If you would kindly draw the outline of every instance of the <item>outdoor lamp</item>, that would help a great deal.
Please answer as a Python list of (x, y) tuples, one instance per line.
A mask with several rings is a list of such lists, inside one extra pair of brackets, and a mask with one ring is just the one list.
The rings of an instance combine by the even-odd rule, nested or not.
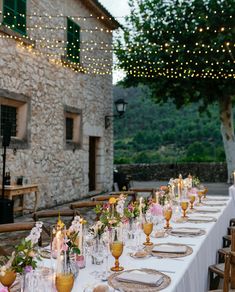
[(105, 129), (106, 129), (110, 126), (111, 122), (111, 119), (110, 118), (114, 117), (118, 117), (120, 118), (125, 113), (127, 104), (129, 104), (123, 99), (118, 99), (115, 103), (116, 110), (118, 114), (114, 115), (109, 115), (105, 116)]

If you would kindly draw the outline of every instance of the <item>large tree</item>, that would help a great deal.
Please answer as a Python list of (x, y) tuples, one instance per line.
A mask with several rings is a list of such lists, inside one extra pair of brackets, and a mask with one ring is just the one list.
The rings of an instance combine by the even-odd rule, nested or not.
[[(124, 35), (117, 40), (116, 52), (119, 67), (126, 71), (126, 76), (123, 82), (125, 86), (135, 86), (139, 84), (145, 84), (149, 88), (152, 98), (157, 102), (164, 102), (171, 99), (179, 107), (195, 102), (200, 102), (200, 110), (205, 110), (209, 104), (216, 102), (219, 107), (221, 126), (221, 132), (223, 140), (228, 170), (228, 182), (235, 167), (235, 143), (232, 107), (235, 91), (235, 0), (133, 0), (128, 0), (131, 8), (131, 14), (128, 18), (124, 30)], [(182, 116), (182, 123), (185, 121)]]

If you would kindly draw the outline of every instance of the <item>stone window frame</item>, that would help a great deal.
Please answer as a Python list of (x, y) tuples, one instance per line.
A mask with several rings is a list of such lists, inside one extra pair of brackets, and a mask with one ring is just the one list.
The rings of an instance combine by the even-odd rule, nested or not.
[[(25, 95), (9, 91), (4, 89), (0, 89), (0, 104), (16, 107), (17, 111), (17, 133), (16, 137), (11, 137), (11, 142), (9, 148), (14, 149), (29, 149), (30, 133), (29, 127), (31, 119), (31, 101), (29, 97)], [(0, 144), (2, 144), (2, 136), (0, 136)]]
[[(10, 28), (3, 24), (3, 13), (1, 13), (0, 16), (0, 33), (3, 33), (20, 42), (27, 46), (30, 46), (35, 47), (36, 43), (35, 41), (31, 40), (27, 34), (27, 27), (28, 19), (26, 16), (26, 35), (24, 35)], [(30, 11), (30, 6), (29, 2), (31, 1), (27, 1), (26, 4), (26, 11)], [(0, 0), (0, 10), (3, 11), (3, 0)]]
[[(64, 139), (65, 149), (68, 150), (72, 150), (81, 149), (82, 145), (82, 110), (75, 107), (64, 105)], [(66, 117), (74, 119), (73, 120), (73, 140), (66, 140)]]

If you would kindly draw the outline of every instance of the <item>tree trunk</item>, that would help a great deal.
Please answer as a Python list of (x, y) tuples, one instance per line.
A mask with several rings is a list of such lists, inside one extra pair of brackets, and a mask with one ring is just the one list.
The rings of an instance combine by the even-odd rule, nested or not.
[(224, 97), (220, 100), (219, 105), (220, 112), (221, 132), (223, 140), (225, 153), (226, 157), (227, 167), (227, 175), (228, 177), (227, 182), (229, 183), (233, 182), (233, 173), (235, 170), (235, 140), (234, 133), (233, 114), (232, 103), (232, 99), (229, 95), (228, 97)]

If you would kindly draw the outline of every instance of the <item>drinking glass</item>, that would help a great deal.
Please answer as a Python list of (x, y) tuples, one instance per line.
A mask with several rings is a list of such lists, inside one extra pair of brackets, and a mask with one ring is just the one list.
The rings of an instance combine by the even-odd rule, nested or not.
[(189, 195), (190, 209), (193, 210), (191, 209), (195, 209), (193, 208), (196, 197), (194, 194), (189, 194)]
[(204, 199), (206, 199), (206, 195), (208, 191), (208, 188), (205, 188), (204, 191)]
[(188, 208), (189, 202), (185, 199), (183, 199), (180, 203), (181, 207), (183, 211), (183, 216), (181, 217), (186, 218), (187, 218), (186, 213), (186, 212)]
[(165, 206), (165, 208), (163, 210), (163, 214), (166, 221), (166, 224), (164, 228), (166, 229), (170, 229), (171, 228), (169, 222), (172, 216), (172, 208), (169, 206)]
[(110, 250), (112, 255), (115, 259), (115, 265), (112, 267), (111, 268), (112, 271), (116, 271), (115, 272), (124, 270), (124, 268), (120, 266), (119, 261), (119, 257), (122, 255), (123, 251), (124, 244), (123, 243), (122, 238), (120, 238), (120, 233), (117, 232), (117, 229), (112, 230), (112, 231), (114, 234), (114, 236), (112, 236), (110, 244)]
[(198, 190), (198, 193), (197, 191), (199, 200), (199, 205), (202, 205), (202, 200), (201, 202), (202, 198), (203, 194), (204, 196), (204, 191), (202, 190)]
[(153, 223), (151, 222), (144, 222), (142, 226), (144, 232), (146, 236), (146, 242), (142, 243), (145, 244), (143, 245), (150, 246), (154, 244), (150, 241), (150, 235), (153, 229)]

